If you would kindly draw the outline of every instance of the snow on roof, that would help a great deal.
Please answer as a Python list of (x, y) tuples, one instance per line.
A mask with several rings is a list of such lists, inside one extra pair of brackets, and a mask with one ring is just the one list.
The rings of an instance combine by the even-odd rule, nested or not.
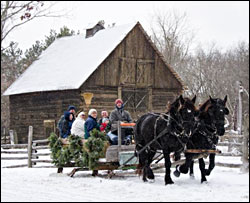
[(105, 59), (125, 37), (137, 23), (133, 23), (104, 29), (97, 32), (93, 37), (85, 38), (85, 34), (84, 34), (57, 39), (39, 56), (38, 60), (34, 61), (29, 68), (4, 92), (4, 95), (9, 95), (26, 93), (44, 91), (51, 91), (71, 89), (78, 89), (88, 78)]

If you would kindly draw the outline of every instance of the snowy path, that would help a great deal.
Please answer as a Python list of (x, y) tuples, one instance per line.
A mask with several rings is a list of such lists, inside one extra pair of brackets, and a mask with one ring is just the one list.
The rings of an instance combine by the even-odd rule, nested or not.
[[(172, 177), (175, 184), (164, 186), (164, 174), (160, 173), (156, 173), (156, 179), (155, 183), (143, 183), (141, 179), (137, 176), (117, 177), (110, 179), (104, 177), (92, 177), (90, 172), (79, 172), (75, 174), (74, 178), (70, 178), (64, 174), (56, 174), (56, 168), (19, 168), (13, 169), (1, 168), (1, 201), (5, 202), (10, 201), (25, 201), (29, 202), (44, 201), (44, 202), (53, 201), (61, 202), (62, 201), (79, 201), (83, 202), (100, 201), (111, 202), (115, 201), (119, 202), (124, 201), (177, 201), (186, 202), (203, 201), (220, 202), (224, 201), (249, 202), (249, 173), (243, 175), (239, 169), (233, 169), (222, 167), (216, 167), (208, 178), (208, 184), (200, 184), (200, 172), (196, 163), (194, 168), (197, 179), (191, 180), (188, 175), (181, 175), (180, 178)], [(70, 172), (72, 168), (65, 168), (64, 173)], [(102, 170), (101, 175), (107, 172)]]

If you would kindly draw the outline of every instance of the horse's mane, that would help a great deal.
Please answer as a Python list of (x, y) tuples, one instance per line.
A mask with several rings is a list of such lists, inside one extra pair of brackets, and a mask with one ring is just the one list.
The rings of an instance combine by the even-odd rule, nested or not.
[(172, 102), (172, 104), (169, 100), (166, 106), (167, 108), (166, 109), (166, 113), (169, 113), (170, 111), (171, 110), (178, 107), (179, 105), (179, 98), (177, 98), (177, 99)]
[[(179, 110), (181, 107), (180, 102), (178, 97), (174, 102), (171, 103), (169, 100), (166, 106), (166, 113), (169, 113), (171, 109), (175, 108)], [(192, 102), (190, 98), (184, 97), (186, 98), (182, 98), (184, 99), (186, 103), (188, 103), (192, 104)], [(196, 110), (196, 107), (195, 108)]]
[(208, 99), (208, 100), (204, 102), (204, 103), (200, 105), (199, 110), (199, 111), (203, 112), (207, 112), (208, 109), (211, 105), (210, 99)]
[(170, 101), (169, 100), (166, 106), (166, 113), (169, 113), (172, 106), (171, 105)]

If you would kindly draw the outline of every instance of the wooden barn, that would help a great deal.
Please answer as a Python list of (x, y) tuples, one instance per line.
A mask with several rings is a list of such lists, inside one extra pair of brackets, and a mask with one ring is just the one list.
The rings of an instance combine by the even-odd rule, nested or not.
[[(172, 101), (176, 96), (182, 93), (185, 87), (182, 81), (175, 71), (169, 66), (155, 46), (139, 22), (136, 23), (111, 27), (106, 29), (98, 24), (92, 28), (87, 29), (88, 35), (79, 35), (61, 38), (52, 43), (30, 67), (5, 91), (4, 95), (9, 95), (10, 103), (10, 128), (16, 131), (18, 138), (18, 143), (27, 143), (28, 136), (28, 126), (32, 124), (34, 133), (34, 139), (44, 139), (48, 137), (51, 130), (55, 130), (57, 121), (70, 104), (76, 106), (77, 111), (87, 110), (96, 107), (99, 117), (102, 110), (106, 110), (110, 113), (115, 107), (114, 101), (118, 98), (122, 98), (125, 104), (125, 109), (129, 111), (135, 120), (142, 114), (150, 111), (157, 112), (165, 112), (167, 101)], [(90, 105), (87, 109), (83, 95), (86, 91), (94, 94)]]

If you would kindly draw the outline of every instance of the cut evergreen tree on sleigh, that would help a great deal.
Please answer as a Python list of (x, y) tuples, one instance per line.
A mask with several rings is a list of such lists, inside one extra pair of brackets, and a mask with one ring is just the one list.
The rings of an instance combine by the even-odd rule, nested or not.
[(63, 144), (62, 140), (54, 133), (51, 133), (49, 140), (50, 141), (49, 145), (52, 153), (51, 155), (52, 161), (58, 168), (63, 167), (71, 166), (82, 167), (86, 167), (92, 170), (97, 167), (97, 163), (99, 159), (105, 157), (105, 152), (109, 144), (104, 133), (98, 131), (94, 129), (90, 134), (90, 138), (83, 143), (81, 137), (72, 135), (68, 136), (68, 144)]
[[(109, 146), (109, 143), (104, 133), (95, 129), (90, 132), (90, 137), (84, 142), (82, 142), (82, 138), (72, 135), (68, 136), (68, 144), (63, 144), (62, 140), (55, 134), (52, 132), (49, 138), (51, 151), (52, 152), (51, 157), (53, 161), (52, 163), (58, 168), (58, 173), (62, 173), (63, 167), (77, 167), (72, 170), (68, 175), (72, 177), (78, 171), (95, 170), (115, 170), (129, 158), (129, 156), (133, 156), (134, 154), (135, 145), (120, 145), (120, 150), (118, 145)], [(138, 161), (135, 157), (134, 159), (126, 164), (122, 169), (127, 170), (132, 167), (136, 168)], [(122, 162), (118, 163), (120, 159)]]

